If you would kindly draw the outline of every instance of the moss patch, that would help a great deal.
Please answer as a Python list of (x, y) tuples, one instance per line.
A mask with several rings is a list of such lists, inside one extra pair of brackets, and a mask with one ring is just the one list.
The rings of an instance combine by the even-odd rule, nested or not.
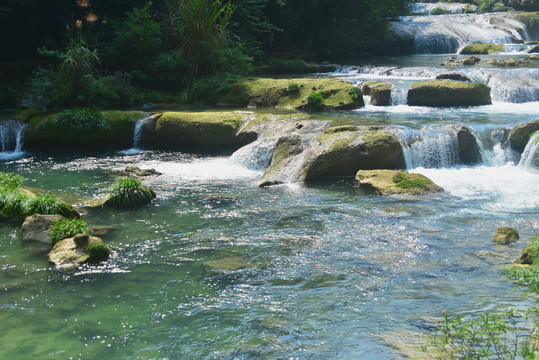
[(344, 125), (342, 126), (337, 126), (331, 127), (327, 129), (321, 134), (317, 137), (317, 140), (322, 143), (330, 140), (337, 136), (341, 133), (343, 132), (347, 132), (358, 131), (358, 127), (357, 126), (349, 125)]
[(474, 54), (491, 54), (498, 53), (503, 51), (503, 44), (492, 44), (488, 43), (486, 44), (473, 44), (467, 45), (461, 50), (460, 54), (465, 54), (469, 55)]
[(401, 171), (387, 170), (360, 170), (356, 175), (356, 187), (367, 191), (382, 195), (400, 194), (421, 195), (429, 193), (443, 191), (443, 189), (439, 187), (426, 177), (420, 174), (412, 174)]
[(434, 106), (439, 107), (462, 106), (473, 106), (491, 104), (490, 89), (487, 85), (480, 83), (469, 83), (451, 80), (432, 80), (430, 81), (422, 81), (414, 83), (409, 88), (407, 101), (408, 105), (421, 106)]

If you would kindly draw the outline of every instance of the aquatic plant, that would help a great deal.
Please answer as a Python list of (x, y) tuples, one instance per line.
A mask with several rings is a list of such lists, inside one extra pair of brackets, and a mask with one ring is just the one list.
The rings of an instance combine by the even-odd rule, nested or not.
[(98, 132), (102, 132), (110, 130), (110, 126), (105, 120), (103, 115), (98, 109), (82, 108), (74, 108), (72, 109), (64, 110), (57, 115), (55, 119), (55, 125), (61, 130), (68, 132), (80, 133), (97, 131)]
[(0, 188), (2, 188), (8, 190), (14, 190), (21, 185), (23, 181), (22, 177), (13, 173), (8, 173), (0, 172)]
[(109, 257), (110, 251), (109, 247), (103, 243), (91, 243), (85, 250), (88, 256), (89, 256), (88, 261), (89, 262), (95, 263), (100, 262), (105, 260)]
[(84, 220), (80, 219), (63, 219), (53, 223), (51, 227), (47, 232), (51, 238), (52, 245), (53, 245), (62, 240), (73, 236), (77, 234), (84, 233), (87, 231), (87, 224)]
[(16, 191), (2, 190), (0, 188), (0, 211), (6, 215), (15, 217), (22, 216), (26, 215), (26, 209), (25, 202), (29, 197)]
[(54, 195), (50, 194), (44, 194), (34, 197), (30, 197), (24, 201), (24, 212), (27, 214), (56, 214), (60, 213), (65, 204), (64, 202)]
[(131, 207), (143, 205), (150, 203), (155, 196), (155, 193), (151, 190), (143, 186), (141, 182), (135, 178), (131, 177), (127, 178), (122, 178), (117, 180), (110, 188), (110, 197), (105, 203), (115, 207)]

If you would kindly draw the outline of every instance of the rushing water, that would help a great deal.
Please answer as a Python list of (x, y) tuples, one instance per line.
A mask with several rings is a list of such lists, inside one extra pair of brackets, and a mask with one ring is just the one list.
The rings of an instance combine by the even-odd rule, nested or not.
[[(488, 310), (497, 313), (513, 308), (524, 309), (530, 305), (499, 273), (501, 266), (513, 262), (538, 227), (537, 216), (523, 214), (537, 209), (539, 202), (536, 134), (522, 155), (507, 147), (507, 128), (538, 119), (537, 69), (532, 66), (515, 71), (484, 68), (457, 71), (490, 81), (499, 75), (511, 80), (493, 82), (494, 105), (457, 109), (410, 107), (402, 100), (411, 81), (436, 77), (442, 57), (411, 57), (395, 59), (374, 59), (370, 65), (345, 68), (332, 75), (357, 84), (374, 78), (390, 81), (396, 96), (391, 107), (367, 106), (356, 111), (311, 115), (312, 119), (339, 124), (386, 125), (402, 140), (408, 171), (425, 174), (446, 191), (426, 197), (380, 197), (355, 191), (352, 179), (333, 180), (312, 186), (293, 184), (263, 188), (257, 186), (278, 139), (264, 138), (228, 155), (219, 156), (150, 150), (140, 151), (140, 140), (135, 137), (132, 151), (79, 156), (27, 152), (0, 159), (0, 171), (13, 171), (25, 177), (25, 186), (46, 189), (77, 205), (88, 224), (112, 226), (115, 230), (102, 238), (114, 251), (110, 260), (99, 266), (84, 266), (73, 272), (59, 273), (47, 262), (46, 255), (22, 244), (19, 224), (0, 223), (0, 322), (0, 359), (50, 358), (195, 359), (388, 359), (419, 358), (419, 348), (445, 314), (476, 315)], [(155, 169), (164, 175), (143, 180), (159, 195), (152, 204), (137, 210), (115, 211), (82, 207), (86, 200), (104, 195), (114, 178), (110, 170), (120, 170), (129, 165)], [(477, 140), (482, 162), (474, 166), (460, 166), (454, 146), (455, 125), (466, 126)], [(522, 240), (509, 246), (494, 246), (489, 240), (501, 223), (517, 227)]]

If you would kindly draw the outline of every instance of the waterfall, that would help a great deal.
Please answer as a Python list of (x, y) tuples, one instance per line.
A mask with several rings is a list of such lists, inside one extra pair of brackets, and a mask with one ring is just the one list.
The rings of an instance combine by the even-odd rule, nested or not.
[(521, 159), (519, 163), (519, 166), (527, 168), (539, 168), (539, 131), (532, 134), (522, 154)]
[(456, 53), (462, 47), (468, 44), (486, 43), (507, 44), (523, 41), (526, 34), (526, 26), (518, 21), (506, 18), (501, 14), (455, 14), (451, 15), (402, 17), (401, 21), (392, 23), (392, 30), (400, 37), (404, 39), (413, 39), (414, 45), (414, 54), (433, 54)]
[(254, 171), (264, 171), (270, 164), (273, 153), (278, 141), (278, 138), (273, 137), (271, 138), (262, 138), (239, 149), (233, 153), (229, 160), (229, 162), (235, 165), (240, 165)]
[(148, 125), (155, 119), (160, 115), (157, 114), (150, 115), (144, 115), (140, 117), (137, 121), (135, 125), (133, 139), (133, 144), (131, 149), (121, 151), (120, 153), (130, 155), (137, 154), (143, 151), (142, 148), (142, 139), (144, 128)]
[(28, 125), (12, 120), (6, 121), (0, 121), (0, 160), (6, 160), (13, 159), (19, 157), (23, 154), (22, 147), (23, 149), (23, 139), (24, 131)]
[(437, 3), (417, 3), (413, 4), (412, 9), (412, 13), (417, 14), (421, 14), (430, 15), (434, 9), (438, 8), (446, 11), (452, 14), (460, 14), (464, 13), (468, 9), (475, 12), (478, 9), (476, 5), (467, 4), (459, 3), (447, 3), (439, 2)]
[(510, 133), (510, 129), (506, 128), (507, 129), (496, 129), (492, 131), (491, 136), (493, 155), (491, 161), (492, 165), (497, 166), (502, 166), (506, 164), (514, 164), (518, 161), (520, 154), (512, 148), (508, 142), (508, 138)]

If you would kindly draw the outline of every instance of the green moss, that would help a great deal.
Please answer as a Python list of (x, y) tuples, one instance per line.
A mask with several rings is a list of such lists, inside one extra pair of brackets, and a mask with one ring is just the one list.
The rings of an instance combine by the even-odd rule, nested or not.
[(420, 174), (412, 174), (401, 171), (387, 170), (360, 170), (356, 175), (356, 185), (360, 188), (379, 194), (385, 195), (394, 194), (403, 194), (420, 195), (435, 192), (442, 191), (442, 189), (433, 183), (431, 180)]
[(124, 208), (135, 207), (145, 205), (150, 203), (152, 199), (156, 197), (155, 193), (151, 190), (143, 186), (141, 182), (135, 178), (122, 178), (117, 180), (110, 188), (110, 198), (104, 203), (107, 205), (119, 208)]
[(110, 249), (109, 248), (106, 244), (102, 243), (90, 243), (86, 249), (86, 254), (88, 255), (88, 259), (87, 261), (92, 263), (96, 263), (104, 261), (108, 259), (110, 253)]
[(503, 44), (469, 44), (471, 45), (467, 45), (461, 50), (460, 54), (491, 54), (498, 53), (503, 51)]
[(344, 125), (340, 126), (337, 126), (331, 127), (327, 129), (321, 134), (317, 137), (317, 140), (322, 143), (330, 140), (339, 135), (340, 133), (345, 132), (351, 132), (358, 131), (358, 127), (353, 125)]
[(121, 123), (125, 123), (130, 124), (134, 123), (143, 115), (143, 111), (107, 111), (102, 113), (105, 119), (109, 124), (118, 122)]

